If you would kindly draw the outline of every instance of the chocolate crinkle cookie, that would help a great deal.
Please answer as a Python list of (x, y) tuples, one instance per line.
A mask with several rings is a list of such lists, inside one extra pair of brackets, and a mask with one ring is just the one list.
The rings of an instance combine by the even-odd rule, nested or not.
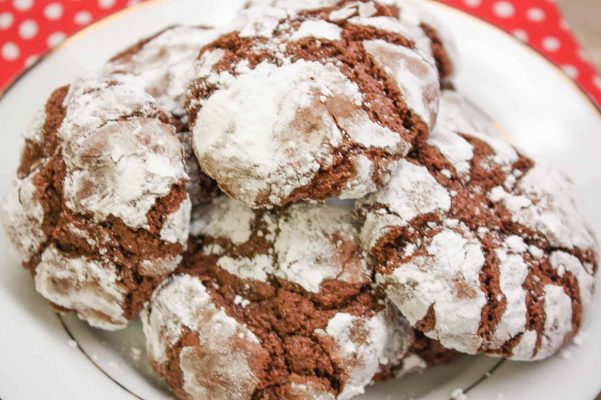
[(72, 310), (93, 326), (108, 329), (121, 328), (138, 313), (157, 285), (176, 268), (185, 249), (188, 235), (191, 204), (185, 189), (186, 178), (181, 147), (169, 118), (143, 88), (125, 78), (114, 77), (110, 79), (92, 78), (78, 81), (54, 91), (27, 134), (16, 181), (3, 203), (2, 219), (18, 257), (35, 278), (36, 290), (61, 310)]
[(194, 77), (194, 63), (201, 48), (217, 38), (218, 32), (214, 29), (203, 27), (176, 25), (165, 29), (147, 38), (143, 39), (112, 57), (102, 68), (101, 74), (106, 76), (121, 75), (131, 75), (150, 95), (154, 96), (161, 107), (175, 116), (184, 117), (185, 112), (183, 107), (187, 85)]
[(405, 156), (416, 142), (425, 140), (436, 118), (440, 84), (434, 60), (420, 50), (407, 27), (393, 15), (392, 9), (372, 1), (343, 1), (331, 7), (293, 12), (280, 8), (258, 7), (245, 10), (234, 26), (233, 31), (208, 45), (201, 51), (196, 67), (196, 78), (189, 87), (187, 109), (192, 130), (195, 151), (202, 169), (218, 183), (220, 188), (232, 197), (254, 208), (281, 206), (305, 199), (322, 200), (334, 196), (344, 199), (356, 199), (375, 191), (387, 181), (394, 162)]
[(137, 43), (114, 56), (102, 68), (101, 75), (108, 77), (124, 75), (141, 85), (150, 95), (154, 97), (160, 106), (169, 113), (177, 130), (177, 134), (184, 148), (186, 171), (189, 177), (187, 189), (194, 206), (206, 203), (219, 194), (217, 184), (201, 170), (193, 151), (191, 134), (189, 130), (184, 106), (185, 94), (188, 83), (194, 76), (194, 64), (200, 49), (218, 36), (217, 30), (200, 26), (185, 26), (177, 25), (165, 29)]
[(444, 347), (471, 354), (482, 353), (518, 360), (538, 360), (551, 356), (574, 336), (581, 324), (583, 314), (591, 304), (597, 267), (597, 244), (573, 202), (571, 183), (558, 171), (524, 155), (505, 142), (469, 130), (469, 123), (463, 119), (454, 93), (445, 93), (442, 100), (439, 121), (427, 143), (421, 144), (393, 171), (391, 180), (383, 190), (359, 202), (358, 211), (363, 218), (362, 242), (376, 264), (377, 280), (410, 323), (429, 337), (440, 341)]
[[(384, 4), (390, 9), (393, 16), (398, 18), (415, 41), (416, 46), (423, 52), (434, 58), (440, 76), (441, 82), (446, 83), (451, 81), (454, 74), (458, 56), (457, 48), (452, 36), (440, 21), (415, 0), (381, 0), (380, 3)], [(303, 1), (293, 0), (251, 0), (246, 3), (246, 8), (257, 7), (274, 7), (283, 8), (293, 12), (304, 10), (314, 10), (319, 8), (336, 6), (341, 0), (307, 0)]]
[[(156, 371), (163, 376), (180, 399), (348, 399), (362, 392), (373, 379), (390, 377), (403, 368), (424, 368), (431, 362), (418, 354), (420, 345), (423, 354), (434, 354), (422, 344), (412, 347), (416, 341), (413, 329), (372, 285), (372, 272), (363, 256), (352, 216), (352, 209), (330, 205), (297, 204), (278, 212), (254, 211), (241, 203), (223, 196), (204, 209), (193, 223), (193, 237), (183, 263), (174, 276), (156, 291), (142, 318), (149, 356)], [(407, 364), (402, 363), (411, 350), (411, 358)]]

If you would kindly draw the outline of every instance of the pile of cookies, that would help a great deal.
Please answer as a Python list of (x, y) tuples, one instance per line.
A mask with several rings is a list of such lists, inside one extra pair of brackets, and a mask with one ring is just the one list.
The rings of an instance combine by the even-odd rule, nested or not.
[(3, 202), (3, 222), (18, 257), (34, 277), (36, 290), (59, 311), (73, 311), (91, 326), (115, 331), (141, 315), (150, 363), (179, 399), (348, 399), (362, 393), (371, 382), (399, 377), (451, 360), (461, 354), (481, 354), (523, 361), (546, 359), (564, 346), (577, 332), (592, 301), (598, 245), (571, 198), (571, 183), (560, 172), (527, 156), (499, 138), (495, 123), (453, 88), (456, 49), (442, 26), (412, 1), (378, 2), (367, 0), (255, 0), (227, 28), (172, 26), (114, 56), (99, 73), (55, 90), (27, 132), (15, 183)]

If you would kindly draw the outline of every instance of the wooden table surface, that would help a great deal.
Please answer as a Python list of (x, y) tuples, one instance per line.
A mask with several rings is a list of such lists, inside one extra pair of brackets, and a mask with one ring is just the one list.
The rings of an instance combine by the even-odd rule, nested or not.
[(601, 72), (601, 0), (557, 0), (557, 3), (561, 9), (567, 20), (569, 25), (577, 37), (596, 65), (598, 70)]

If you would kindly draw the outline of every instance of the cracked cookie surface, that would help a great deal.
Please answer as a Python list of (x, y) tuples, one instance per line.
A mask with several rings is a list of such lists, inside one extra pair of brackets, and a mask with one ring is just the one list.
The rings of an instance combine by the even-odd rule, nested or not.
[(186, 177), (181, 146), (168, 117), (141, 87), (126, 79), (114, 77), (110, 79), (92, 78), (78, 81), (53, 93), (25, 136), (25, 145), (15, 183), (3, 202), (2, 219), (17, 255), (22, 263), (35, 277), (36, 290), (61, 310), (72, 310), (93, 326), (108, 329), (119, 329), (135, 316), (154, 289), (179, 263), (187, 241), (191, 204), (185, 189)]
[[(458, 58), (458, 52), (454, 41), (444, 24), (431, 14), (418, 2), (414, 0), (388, 0), (379, 2), (386, 5), (391, 9), (393, 17), (399, 19), (413, 38), (417, 47), (423, 52), (434, 59), (442, 82), (447, 82), (451, 80), (454, 74)], [(306, 1), (286, 0), (251, 0), (246, 3), (246, 8), (261, 6), (283, 8), (294, 12), (302, 10), (313, 10), (324, 7), (331, 7), (337, 5), (341, 0), (310, 0)]]
[(223, 197), (214, 201), (194, 222), (189, 250), (175, 276), (156, 291), (143, 318), (149, 356), (154, 367), (181, 399), (347, 399), (363, 392), (365, 386), (380, 372), (386, 378), (399, 365), (414, 340), (413, 330), (391, 305), (371, 287), (372, 273), (364, 259), (352, 221), (352, 210), (335, 206), (299, 204), (280, 212), (253, 211), (242, 203)]
[(470, 130), (470, 124), (455, 101), (457, 94), (443, 93), (439, 121), (426, 144), (417, 146), (392, 174), (389, 184), (379, 192), (359, 202), (358, 211), (363, 218), (362, 239), (364, 247), (377, 263), (377, 280), (411, 324), (446, 347), (470, 354), (483, 353), (519, 360), (543, 359), (555, 353), (578, 332), (583, 314), (591, 304), (597, 267), (597, 243), (577, 209), (571, 196), (571, 183), (557, 170), (528, 158), (503, 141)]
[(113, 76), (126, 75), (132, 80), (143, 86), (147, 93), (154, 97), (162, 108), (170, 114), (185, 152), (185, 165), (188, 176), (187, 189), (194, 206), (206, 203), (219, 194), (216, 183), (201, 170), (193, 150), (191, 137), (184, 108), (185, 92), (190, 80), (194, 77), (194, 64), (200, 49), (218, 36), (216, 29), (199, 26), (176, 25), (162, 30), (144, 39), (113, 56), (102, 68), (101, 74), (109, 79)]
[(374, 2), (345, 2), (330, 7), (292, 12), (283, 9), (258, 7), (245, 10), (231, 32), (202, 49), (196, 68), (196, 79), (192, 82), (186, 107), (192, 128), (195, 150), (201, 166), (227, 194), (255, 208), (281, 206), (305, 199), (323, 200), (335, 196), (345, 199), (359, 198), (384, 184), (395, 161), (405, 156), (415, 142), (425, 139), (436, 118), (440, 86), (434, 60), (420, 51), (404, 25), (394, 17), (392, 9)]

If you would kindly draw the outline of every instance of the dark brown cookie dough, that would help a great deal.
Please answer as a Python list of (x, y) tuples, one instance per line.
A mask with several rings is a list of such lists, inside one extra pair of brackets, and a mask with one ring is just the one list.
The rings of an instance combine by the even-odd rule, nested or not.
[(519, 360), (538, 360), (552, 355), (574, 336), (580, 326), (583, 312), (590, 306), (594, 287), (594, 275), (597, 269), (597, 244), (571, 198), (571, 183), (559, 172), (522, 154), (505, 142), (470, 130), (472, 125), (462, 112), (456, 93), (443, 93), (439, 121), (427, 142), (416, 147), (406, 160), (401, 161), (387, 186), (379, 192), (358, 203), (358, 212), (363, 217), (362, 240), (365, 248), (376, 261), (378, 281), (411, 324), (446, 347), (470, 354), (482, 353)]
[(170, 280), (156, 291), (143, 318), (148, 350), (153, 366), (167, 381), (180, 399), (347, 399), (363, 392), (365, 386), (379, 373), (384, 374), (399, 365), (413, 340), (413, 330), (371, 285), (371, 272), (363, 257), (352, 221), (352, 210), (334, 206), (298, 204), (279, 212), (255, 212), (240, 203), (223, 196), (201, 213), (193, 228), (196, 238), (192, 240), (182, 266)]
[(242, 13), (232, 32), (207, 45), (200, 53), (196, 71), (198, 77), (190, 86), (187, 109), (193, 133), (195, 150), (202, 168), (217, 181), (222, 191), (254, 208), (281, 206), (305, 199), (323, 200), (332, 196), (354, 199), (376, 190), (388, 179), (389, 171), (396, 160), (405, 156), (415, 142), (425, 140), (436, 118), (439, 89), (438, 76), (433, 59), (418, 49), (401, 22), (392, 16), (392, 10), (378, 3), (367, 1), (345, 1), (335, 6), (293, 13), (279, 8), (251, 8)]
[(62, 310), (72, 310), (93, 326), (109, 329), (121, 328), (136, 315), (156, 287), (178, 264), (185, 247), (189, 229), (190, 201), (185, 189), (186, 178), (181, 147), (169, 118), (143, 89), (127, 79), (115, 77), (109, 80), (93, 78), (77, 81), (54, 92), (28, 134), (16, 182), (3, 203), (2, 219), (19, 258), (35, 277), (36, 290)]
[[(457, 61), (457, 53), (454, 41), (443, 24), (426, 10), (418, 1), (411, 0), (380, 1), (389, 7), (393, 16), (398, 19), (406, 26), (407, 34), (411, 35), (417, 46), (426, 54), (434, 58), (442, 82), (450, 82), (454, 74)], [(330, 7), (336, 5), (341, 0), (307, 0), (303, 1), (293, 0), (250, 0), (245, 4), (245, 8), (258, 7), (274, 7), (283, 8), (294, 12), (302, 10), (313, 10), (324, 7)]]

